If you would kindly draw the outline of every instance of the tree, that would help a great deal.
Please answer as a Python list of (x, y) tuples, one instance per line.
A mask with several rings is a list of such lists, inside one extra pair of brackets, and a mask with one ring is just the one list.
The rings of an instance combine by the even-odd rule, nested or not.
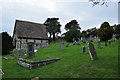
[(110, 27), (110, 26), (108, 22), (104, 22), (103, 24), (102, 22), (100, 29), (102, 28), (106, 28)]
[(120, 24), (119, 24), (115, 26), (114, 34), (116, 34), (116, 39), (119, 39), (120, 37)]
[(74, 29), (70, 29), (69, 31), (65, 33), (65, 40), (70, 43), (71, 42), (73, 42), (73, 37), (76, 41), (80, 36), (80, 31)]
[(44, 24), (46, 27), (46, 29), (50, 35), (50, 39), (53, 34), (53, 39), (55, 42), (55, 34), (58, 33), (56, 34), (61, 33), (60, 26), (61, 28), (61, 25), (59, 21), (58, 23), (59, 18), (47, 18), (47, 19)]
[[(108, 6), (108, 4), (107, 3), (111, 0), (88, 0), (93, 3), (93, 6), (100, 4), (101, 5), (106, 5), (107, 8)], [(120, 0), (116, 0), (119, 2), (120, 4)]]
[(71, 42), (73, 42), (73, 37), (76, 41), (80, 36), (80, 29), (81, 29), (77, 21), (75, 20), (73, 20), (71, 21), (65, 25), (65, 29), (68, 31), (65, 33), (65, 40), (70, 43)]
[(81, 37), (84, 38), (86, 37), (87, 33), (84, 29), (81, 34)]
[(2, 54), (4, 55), (5, 54), (9, 54), (10, 52), (11, 51), (12, 51), (14, 47), (12, 42), (13, 40), (11, 36), (8, 36), (10, 35), (6, 32), (2, 32), (0, 35), (2, 35)]
[(68, 32), (68, 30), (73, 29), (80, 30), (81, 28), (79, 26), (78, 22), (75, 20), (73, 20), (71, 21), (65, 25), (65, 28)]
[(101, 41), (107, 42), (108, 40), (112, 38), (114, 30), (113, 29), (109, 24), (108, 22), (104, 22), (103, 24), (102, 22), (100, 29), (98, 31), (98, 37), (99, 37)]

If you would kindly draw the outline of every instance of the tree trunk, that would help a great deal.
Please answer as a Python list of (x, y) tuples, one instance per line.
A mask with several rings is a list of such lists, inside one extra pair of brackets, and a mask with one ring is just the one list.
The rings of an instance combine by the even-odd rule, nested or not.
[(48, 41), (50, 45), (51, 42), (51, 38), (52, 34), (50, 33), (49, 32), (50, 36)]
[(55, 33), (53, 33), (53, 40), (55, 43)]
[(107, 41), (105, 41), (105, 46), (107, 46)]
[(50, 34), (49, 32), (50, 36), (50, 40), (52, 35), (51, 32)]

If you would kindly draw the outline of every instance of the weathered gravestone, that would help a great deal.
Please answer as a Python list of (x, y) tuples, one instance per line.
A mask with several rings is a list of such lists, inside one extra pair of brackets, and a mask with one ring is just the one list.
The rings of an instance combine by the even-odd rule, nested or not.
[(78, 42), (82, 41), (80, 40), (82, 39), (78, 38)]
[(98, 57), (95, 50), (94, 46), (90, 41), (88, 44), (89, 53), (92, 60), (97, 60), (98, 58)]
[(28, 42), (27, 45), (27, 58), (30, 58), (35, 57), (34, 50), (34, 43), (32, 42)]
[(22, 57), (23, 55), (21, 49), (19, 49), (17, 50), (18, 56)]
[(83, 45), (82, 49), (82, 53), (86, 53), (86, 49)]
[(4, 75), (4, 71), (3, 73), (2, 69), (0, 69), (0, 76)]
[(61, 50), (64, 50), (64, 42), (61, 42), (60, 47)]
[(98, 48), (101, 48), (100, 44), (102, 43), (99, 41), (98, 42)]
[(73, 37), (73, 45), (80, 45), (79, 40), (81, 39), (78, 38), (77, 42)]
[(31, 80), (40, 80), (39, 77), (34, 77), (36, 78), (32, 78)]
[(68, 47), (70, 43), (69, 43), (65, 46)]
[(2, 59), (8, 60), (12, 60), (14, 58), (12, 57), (5, 57)]
[(86, 41), (84, 40), (81, 42), (86, 43)]

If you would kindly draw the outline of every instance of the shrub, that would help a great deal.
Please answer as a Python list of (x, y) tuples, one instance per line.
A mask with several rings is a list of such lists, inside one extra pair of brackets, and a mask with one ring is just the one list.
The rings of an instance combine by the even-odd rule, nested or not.
[(0, 35), (2, 36), (2, 55), (9, 54), (10, 54), (10, 51), (12, 51), (14, 47), (12, 42), (13, 40), (11, 36), (8, 36), (10, 35), (6, 32), (2, 32)]

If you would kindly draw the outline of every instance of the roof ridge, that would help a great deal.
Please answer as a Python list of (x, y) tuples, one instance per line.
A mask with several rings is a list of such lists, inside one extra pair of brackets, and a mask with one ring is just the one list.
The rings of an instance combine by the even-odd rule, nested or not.
[(20, 20), (16, 19), (16, 23), (17, 21), (21, 22), (25, 22), (30, 23), (43, 25), (42, 23), (30, 22), (32, 21), (24, 20)]

